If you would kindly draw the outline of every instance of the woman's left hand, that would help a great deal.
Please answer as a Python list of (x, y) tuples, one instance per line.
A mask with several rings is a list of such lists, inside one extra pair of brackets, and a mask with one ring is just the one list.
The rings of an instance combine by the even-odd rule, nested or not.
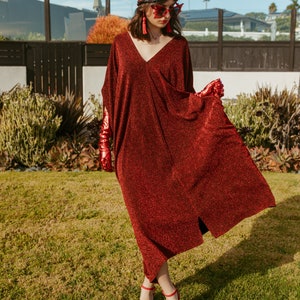
[(221, 80), (220, 79), (216, 79), (214, 82), (213, 94), (216, 96), (220, 97), (220, 98), (224, 96), (224, 86)]
[(204, 97), (213, 95), (220, 98), (224, 96), (224, 87), (222, 82), (219, 78), (217, 79), (212, 81), (208, 84), (207, 84), (203, 90), (197, 93), (195, 94), (200, 97)]

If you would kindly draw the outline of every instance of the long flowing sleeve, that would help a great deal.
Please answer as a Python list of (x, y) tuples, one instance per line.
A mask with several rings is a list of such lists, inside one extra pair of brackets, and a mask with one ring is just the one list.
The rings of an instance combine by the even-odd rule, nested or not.
[[(104, 83), (102, 88), (103, 106), (107, 109), (108, 115), (112, 116), (114, 109), (114, 105), (113, 105), (115, 100), (118, 81), (118, 64), (116, 46), (114, 42), (111, 47), (110, 54), (107, 66), (105, 78)], [(110, 125), (113, 126), (113, 124)]]
[(196, 92), (195, 91), (193, 85), (193, 69), (191, 59), (190, 51), (188, 45), (186, 46), (184, 64), (184, 68), (185, 76), (184, 74), (185, 82), (185, 91), (192, 93)]

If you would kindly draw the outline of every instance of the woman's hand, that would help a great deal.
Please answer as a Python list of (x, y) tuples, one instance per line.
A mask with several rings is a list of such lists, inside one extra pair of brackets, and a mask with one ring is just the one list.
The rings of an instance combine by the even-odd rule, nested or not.
[(216, 79), (214, 82), (213, 80), (214, 84), (213, 92), (215, 96), (219, 96), (220, 98), (224, 96), (224, 86), (221, 80), (220, 79)]
[(99, 158), (101, 165), (103, 169), (104, 170), (108, 172), (112, 172), (113, 170), (111, 159), (110, 140), (111, 135), (111, 131), (109, 121), (109, 117), (107, 109), (104, 106), (102, 124), (100, 130), (99, 151)]
[(198, 96), (201, 97), (209, 96), (213, 95), (220, 98), (224, 96), (224, 88), (223, 84), (220, 79), (217, 79), (212, 81), (208, 84), (207, 84), (203, 90), (195, 94)]

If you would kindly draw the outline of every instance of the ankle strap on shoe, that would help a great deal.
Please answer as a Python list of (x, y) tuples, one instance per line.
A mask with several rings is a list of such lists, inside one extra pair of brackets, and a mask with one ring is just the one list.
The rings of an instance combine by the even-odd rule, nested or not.
[(143, 285), (140, 287), (145, 290), (151, 291), (155, 290), (155, 287), (154, 286), (150, 288), (148, 287), (146, 287)]
[(174, 296), (177, 292), (177, 289), (174, 289), (176, 290), (172, 293), (168, 295), (166, 295), (162, 290), (162, 294), (166, 297), (170, 297)]

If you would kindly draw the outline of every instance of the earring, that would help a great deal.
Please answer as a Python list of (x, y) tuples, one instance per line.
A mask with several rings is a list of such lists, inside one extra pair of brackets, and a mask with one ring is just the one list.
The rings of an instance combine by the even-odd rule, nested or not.
[(167, 33), (172, 33), (173, 31), (171, 27), (170, 20), (167, 24), (166, 29)]
[(145, 13), (143, 13), (142, 24), (142, 31), (143, 35), (146, 35), (148, 33), (147, 30), (147, 22), (146, 18)]

